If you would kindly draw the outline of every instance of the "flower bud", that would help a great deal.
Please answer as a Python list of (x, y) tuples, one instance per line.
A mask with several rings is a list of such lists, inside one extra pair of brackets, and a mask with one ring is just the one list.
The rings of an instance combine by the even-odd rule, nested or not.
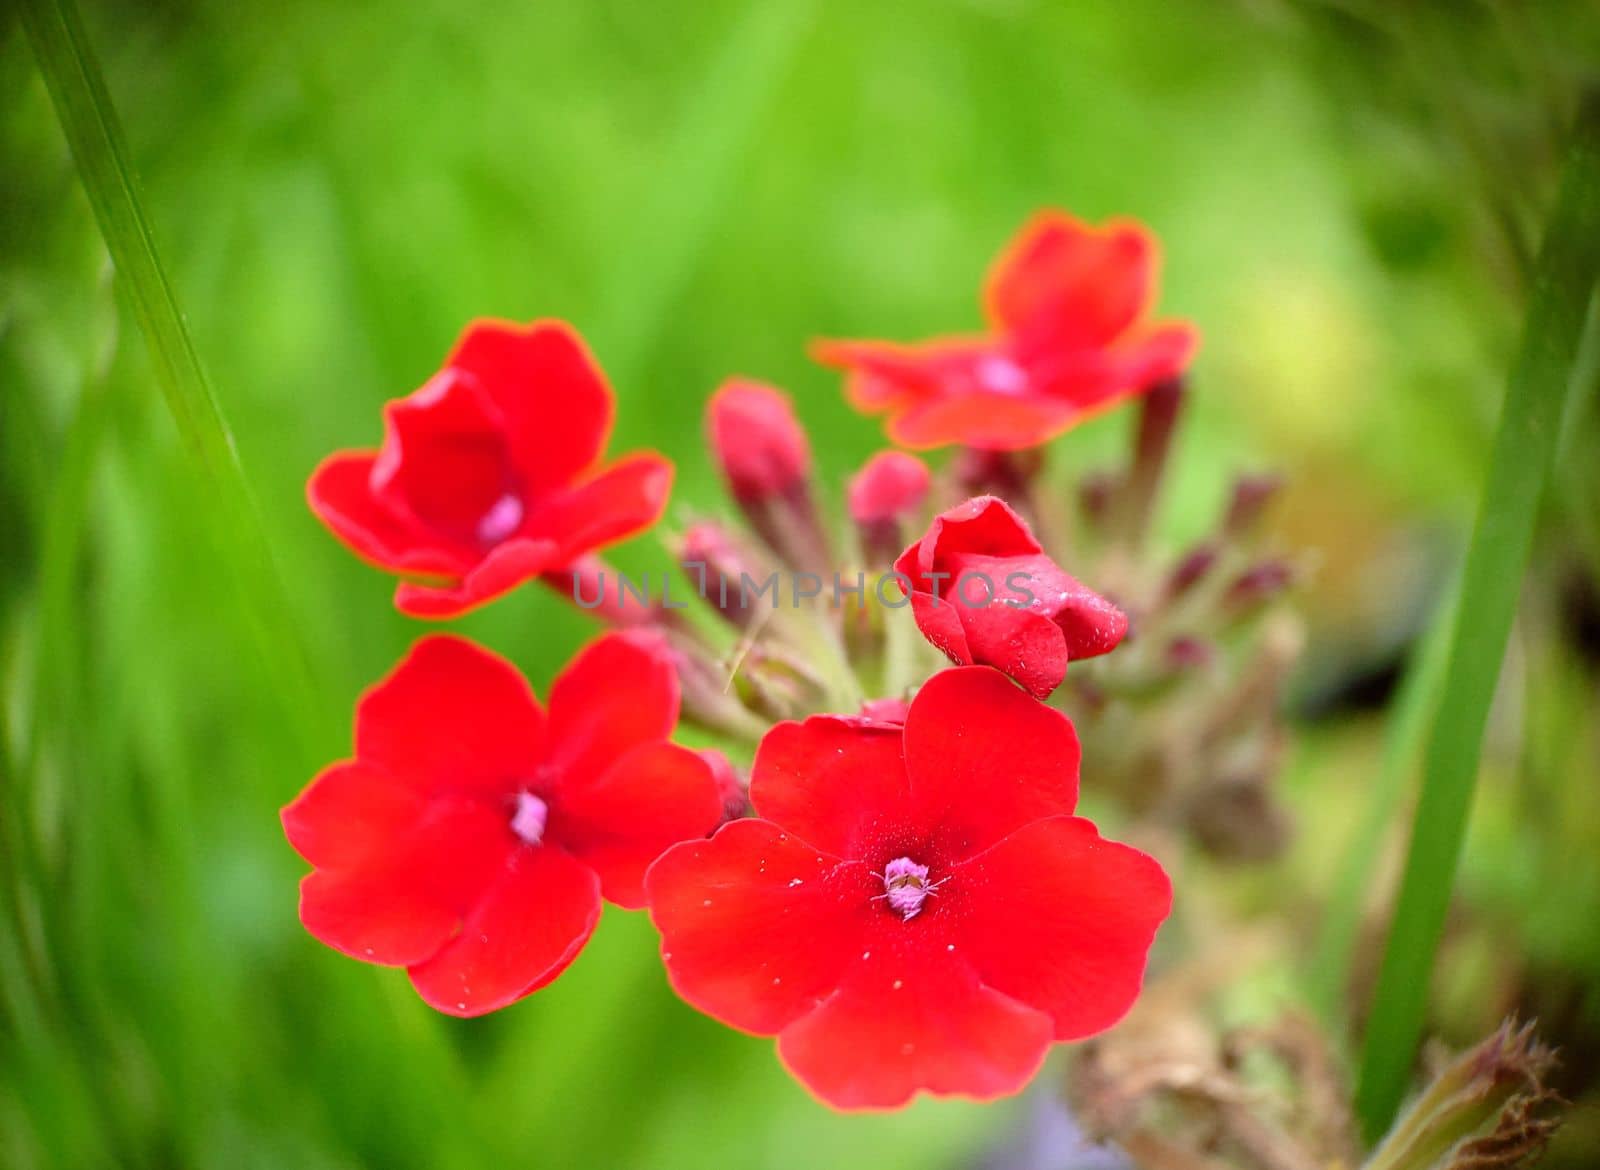
[(733, 379), (724, 383), (709, 399), (707, 418), (709, 439), (715, 457), (736, 500), (742, 504), (790, 495), (803, 487), (811, 471), (809, 444), (786, 396), (776, 388), (753, 380)]
[(849, 511), (859, 530), (862, 550), (870, 564), (880, 565), (891, 562), (902, 547), (901, 521), (918, 513), (928, 495), (930, 472), (921, 460), (908, 453), (890, 450), (879, 452), (870, 458), (850, 481), (848, 492)]
[(1241, 540), (1251, 535), (1266, 508), (1282, 489), (1284, 482), (1282, 476), (1267, 474), (1240, 477), (1234, 484), (1224, 524), (1224, 533), (1233, 540)]
[(737, 629), (747, 629), (756, 619), (759, 611), (748, 604), (747, 592), (766, 580), (772, 569), (744, 542), (717, 522), (704, 521), (693, 524), (673, 542), (679, 563), (695, 592)]
[(984, 495), (937, 515), (925, 535), (899, 557), (894, 568), (909, 583), (913, 615), (922, 634), (956, 663), (991, 665), (1006, 673), (1037, 698), (1044, 699), (1063, 681), (1069, 661), (1105, 654), (1117, 646), (1128, 631), (1128, 617), (1110, 601), (1073, 578), (1047, 556), (1024, 521), (1000, 498)]
[(792, 568), (820, 573), (832, 563), (827, 543), (809, 490), (810, 448), (786, 395), (772, 386), (743, 378), (726, 381), (712, 396), (707, 409), (707, 431), (713, 453), (736, 503), (762, 540)]

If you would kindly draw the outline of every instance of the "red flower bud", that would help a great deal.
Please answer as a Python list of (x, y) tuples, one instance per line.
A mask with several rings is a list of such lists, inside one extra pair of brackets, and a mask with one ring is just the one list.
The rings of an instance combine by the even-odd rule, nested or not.
[(726, 381), (712, 396), (706, 412), (709, 441), (736, 503), (762, 540), (792, 568), (819, 574), (831, 565), (831, 555), (809, 491), (810, 455), (808, 443), (785, 394), (772, 386), (745, 379)]
[(1045, 698), (1062, 682), (1069, 661), (1103, 654), (1116, 647), (1128, 630), (1127, 618), (1117, 607), (1067, 574), (1046, 555), (1022, 519), (998, 497), (974, 498), (936, 517), (924, 538), (903, 553), (894, 566), (909, 582), (914, 618), (926, 638), (955, 662), (988, 664), (1005, 672), (1038, 698)]
[(887, 450), (873, 455), (850, 481), (848, 492), (849, 509), (853, 520), (863, 525), (884, 521), (897, 521), (915, 512), (926, 499), (930, 482), (930, 471), (920, 459), (906, 452)]
[(733, 379), (724, 383), (709, 400), (707, 418), (710, 445), (734, 496), (741, 501), (760, 500), (788, 495), (804, 484), (810, 472), (810, 448), (786, 395), (772, 386), (751, 380)]
[(873, 563), (882, 564), (892, 559), (901, 544), (900, 522), (918, 512), (927, 496), (930, 482), (930, 472), (922, 460), (905, 452), (889, 450), (873, 455), (849, 483), (848, 507), (860, 533), (863, 554)]

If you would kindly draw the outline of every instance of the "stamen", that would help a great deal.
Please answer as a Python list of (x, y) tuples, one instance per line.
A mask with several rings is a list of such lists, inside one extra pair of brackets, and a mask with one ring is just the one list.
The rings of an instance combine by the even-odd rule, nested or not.
[(486, 545), (498, 544), (513, 534), (521, 524), (524, 514), (523, 503), (518, 496), (508, 493), (499, 498), (480, 519), (477, 526), (477, 538)]
[(908, 857), (902, 857), (889, 862), (881, 876), (886, 893), (876, 896), (887, 901), (889, 908), (900, 914), (905, 922), (920, 913), (925, 899), (934, 893), (942, 882), (928, 883), (928, 867), (918, 864)]
[(540, 798), (528, 792), (522, 792), (517, 795), (516, 807), (511, 823), (512, 831), (524, 842), (529, 845), (539, 845), (548, 821), (548, 805)]

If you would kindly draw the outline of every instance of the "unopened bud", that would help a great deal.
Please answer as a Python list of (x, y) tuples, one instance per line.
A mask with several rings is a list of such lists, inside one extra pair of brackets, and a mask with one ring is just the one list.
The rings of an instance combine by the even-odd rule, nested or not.
[(1285, 485), (1283, 477), (1271, 474), (1242, 476), (1234, 484), (1224, 523), (1225, 536), (1235, 540), (1241, 540), (1249, 536), (1257, 526), (1266, 508)]
[(1553, 1113), (1562, 1100), (1542, 1082), (1555, 1063), (1554, 1053), (1535, 1039), (1532, 1023), (1519, 1028), (1509, 1019), (1487, 1038), (1446, 1067), (1399, 1120), (1366, 1164), (1367, 1170), (1432, 1170), (1437, 1166), (1470, 1167), (1474, 1170), (1508, 1170), (1534, 1162), (1559, 1123)]
[(928, 496), (930, 473), (926, 465), (917, 457), (904, 452), (889, 450), (873, 455), (850, 482), (848, 490), (849, 511), (859, 530), (863, 552), (870, 564), (880, 565), (892, 562), (902, 547), (902, 521), (917, 514)]
[(1254, 612), (1289, 588), (1295, 577), (1293, 568), (1288, 562), (1280, 560), (1268, 560), (1249, 568), (1229, 585), (1223, 599), (1223, 605), (1234, 617)]
[(827, 568), (832, 561), (811, 495), (809, 481), (811, 467), (809, 445), (786, 395), (771, 385), (744, 379), (731, 379), (713, 393), (707, 408), (707, 433), (713, 453), (736, 503), (762, 540), (791, 567), (816, 572)]

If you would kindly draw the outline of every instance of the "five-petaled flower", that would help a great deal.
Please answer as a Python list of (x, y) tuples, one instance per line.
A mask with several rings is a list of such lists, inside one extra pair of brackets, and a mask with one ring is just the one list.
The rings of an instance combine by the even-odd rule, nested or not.
[(600, 464), (615, 412), (612, 392), (578, 335), (565, 323), (544, 320), (527, 327), (482, 319), (468, 326), (442, 368), (419, 391), (387, 405), (381, 450), (336, 452), (316, 469), (307, 487), (310, 506), (339, 539), (366, 560), (407, 577), (397, 587), (395, 605), (413, 617), (442, 618), (458, 615), (544, 572), (566, 568), (581, 556), (638, 533), (659, 519), (668, 498), (673, 468), (665, 457), (647, 452)]
[(553, 980), (581, 950), (599, 918), (602, 898), (632, 909), (642, 905), (644, 870), (670, 844), (709, 833), (722, 819), (724, 803), (705, 760), (667, 740), (678, 718), (679, 692), (672, 666), (649, 636), (612, 633), (593, 642), (554, 680), (547, 714), (514, 666), (469, 642), (445, 635), (422, 639), (393, 673), (364, 696), (356, 715), (355, 757), (326, 768), (281, 815), (289, 841), (315, 868), (302, 881), (300, 913), (305, 927), (322, 942), (358, 960), (405, 967), (422, 999), (443, 1012), (472, 1017), (505, 1006)]
[(1010, 450), (1034, 447), (1123, 399), (1184, 371), (1199, 335), (1190, 323), (1148, 319), (1156, 297), (1157, 243), (1136, 221), (1116, 220), (1096, 229), (1060, 211), (1045, 211), (1032, 218), (993, 264), (983, 296), (989, 332), (912, 344), (871, 341), (820, 342), (813, 350), (820, 361), (848, 370), (847, 394), (858, 410), (888, 413), (887, 433), (897, 443), (918, 449), (957, 443), (978, 448)]
[(821, 1100), (840, 1108), (896, 1108), (918, 1091), (989, 1098), (1019, 1090), (1037, 1070), (1052, 1042), (1088, 1037), (1114, 1024), (1137, 998), (1153, 936), (1170, 909), (1170, 884), (1160, 865), (1142, 852), (1101, 838), (1091, 822), (1074, 816), (1080, 748), (1071, 723), (985, 666), (941, 671), (915, 696), (903, 726), (829, 715), (778, 725), (762, 739), (750, 785), (756, 818), (729, 822), (710, 839), (672, 847), (646, 873), (646, 889), (672, 986), (691, 1004), (731, 1027), (777, 1037), (780, 1058)]
[(1038, 698), (1044, 699), (1063, 681), (1069, 661), (1101, 655), (1115, 648), (1129, 629), (1127, 617), (1110, 601), (1078, 582), (1052, 561), (1021, 518), (999, 497), (980, 495), (936, 516), (926, 534), (899, 557), (894, 569), (912, 584), (910, 595), (915, 619), (924, 636), (954, 662), (988, 664), (1005, 672)]

